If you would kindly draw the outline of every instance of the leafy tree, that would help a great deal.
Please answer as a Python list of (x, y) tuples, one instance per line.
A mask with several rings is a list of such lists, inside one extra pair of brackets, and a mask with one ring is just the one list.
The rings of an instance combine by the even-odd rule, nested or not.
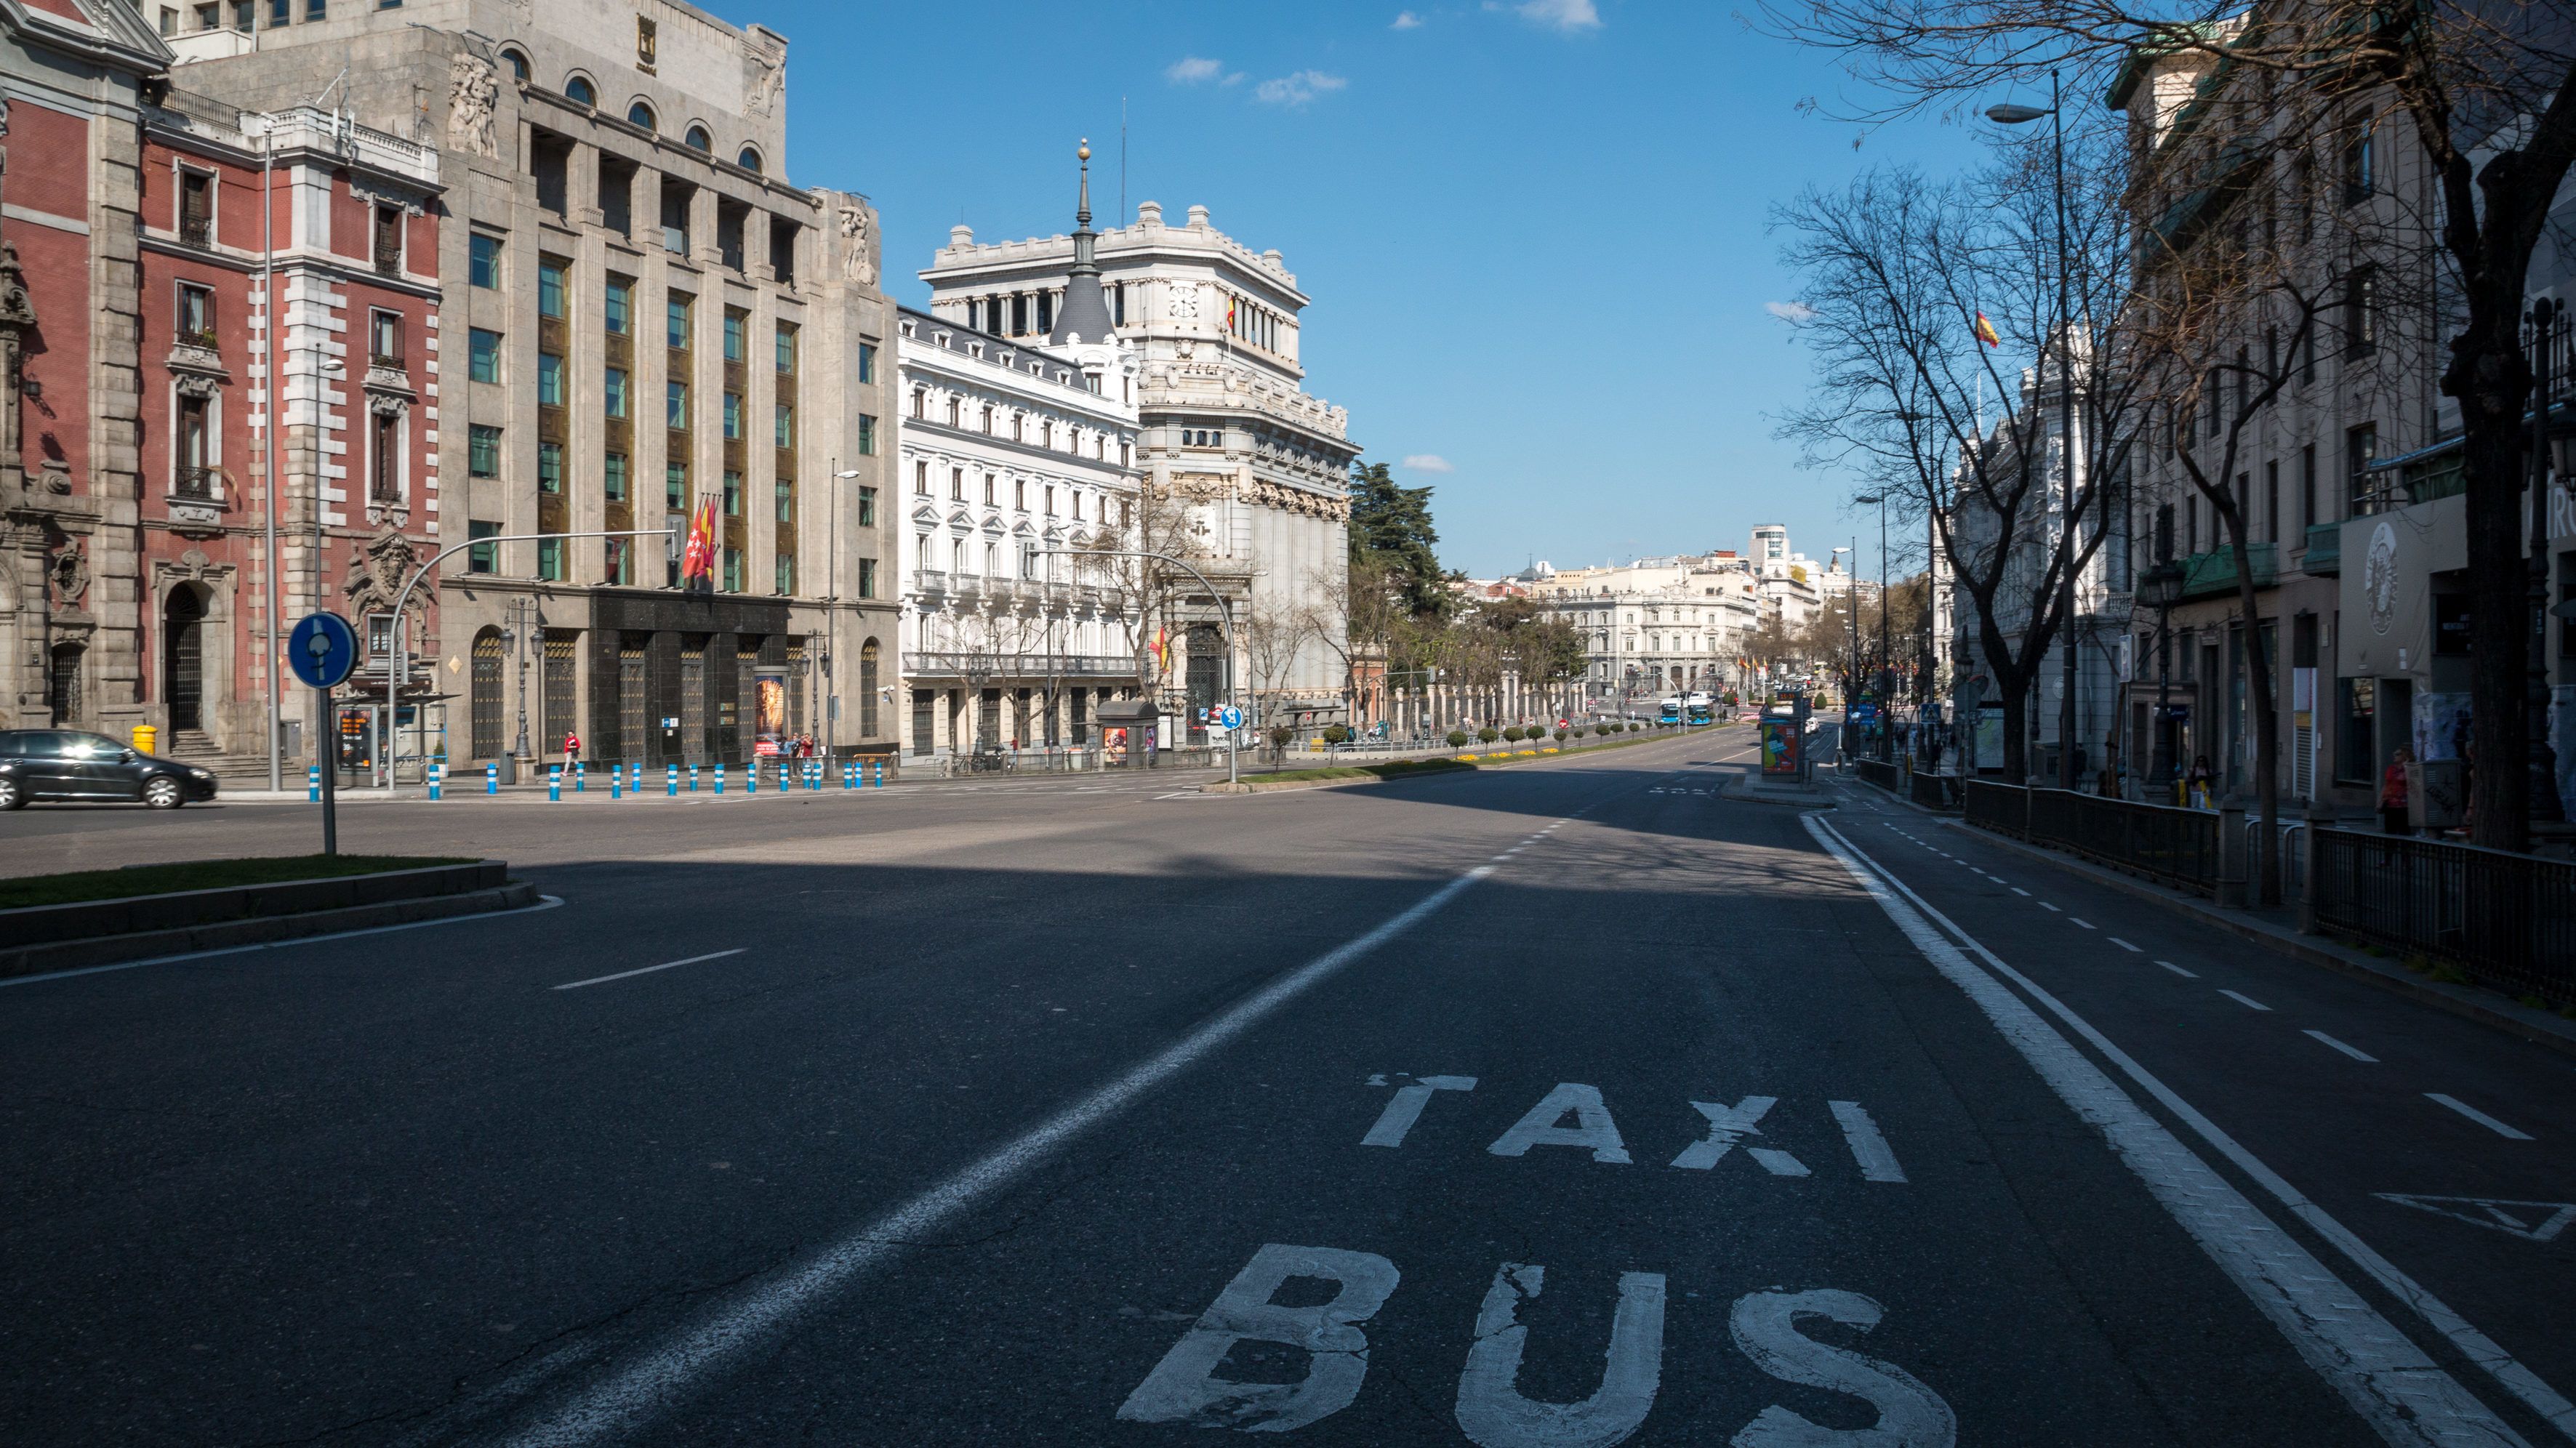
[(1353, 462), (1348, 489), (1351, 512), (1347, 529), (1353, 569), (1368, 566), (1412, 619), (1435, 622), (1447, 618), (1454, 600), (1436, 556), (1437, 533), (1430, 514), (1431, 487), (1404, 488), (1395, 484), (1385, 463), (1363, 465)]

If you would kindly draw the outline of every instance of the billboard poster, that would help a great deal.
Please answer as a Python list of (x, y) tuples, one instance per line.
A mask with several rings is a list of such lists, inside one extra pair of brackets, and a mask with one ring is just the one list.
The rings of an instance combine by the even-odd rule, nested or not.
[(1127, 758), (1129, 729), (1122, 726), (1105, 727), (1102, 732), (1102, 745), (1105, 758), (1109, 763), (1123, 763)]
[(1800, 773), (1802, 750), (1801, 723), (1793, 719), (1767, 719), (1761, 722), (1761, 771), (1764, 776), (1795, 776)]
[(754, 704), (755, 754), (764, 756), (780, 753), (779, 744), (786, 732), (787, 710), (786, 680), (783, 674), (763, 672), (756, 676)]

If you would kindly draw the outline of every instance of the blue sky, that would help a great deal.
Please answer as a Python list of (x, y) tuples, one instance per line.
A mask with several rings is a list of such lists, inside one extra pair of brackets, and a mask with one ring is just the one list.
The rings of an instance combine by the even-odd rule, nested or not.
[(1517, 568), (1534, 555), (1561, 567), (1647, 553), (1741, 546), (1756, 523), (1787, 522), (1795, 547), (1814, 556), (1876, 523), (1846, 506), (1843, 481), (1800, 469), (1770, 421), (1803, 391), (1807, 361), (1765, 305), (1792, 295), (1765, 228), (1770, 208), (1808, 182), (1837, 185), (1865, 165), (1909, 158), (1945, 168), (1970, 161), (1967, 135), (1929, 122), (1874, 134), (1798, 112), (1801, 97), (1835, 94), (1840, 80), (1822, 57), (1751, 34), (1725, 4), (1691, 0), (1498, 0), (1494, 3), (1047, 3), (995, 0), (886, 5), (829, 0), (722, 0), (709, 8), (789, 35), (790, 177), (867, 192), (884, 213), (889, 290), (909, 304), (927, 297), (915, 274), (961, 217), (985, 240), (1070, 230), (1076, 138), (1093, 138), (1099, 211), (1116, 208), (1121, 97), (1129, 120), (1126, 200), (1210, 206), (1215, 224), (1256, 250), (1277, 247), (1312, 299), (1302, 336), (1310, 389), (1349, 409), (1353, 436), (1409, 484), (1431, 483), (1444, 563), (1482, 576)]

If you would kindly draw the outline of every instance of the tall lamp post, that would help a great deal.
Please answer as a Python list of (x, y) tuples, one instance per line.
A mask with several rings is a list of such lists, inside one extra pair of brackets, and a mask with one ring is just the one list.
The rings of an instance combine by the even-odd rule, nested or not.
[(2567, 312), (2550, 298), (2535, 299), (2529, 315), (2533, 341), (2533, 431), (2531, 462), (2528, 585), (2531, 621), (2527, 652), (2528, 762), (2528, 819), (2537, 822), (2561, 822), (2566, 816), (2558, 793), (2556, 760), (2548, 729), (2550, 695), (2546, 652), (2550, 542), (2547, 518), (2548, 474), (2552, 460), (2549, 421), (2555, 326)]
[(2075, 504), (2072, 347), (2062, 118), (2058, 74), (2051, 70), (2051, 106), (2044, 109), (2007, 103), (1988, 108), (1986, 116), (1999, 125), (2018, 125), (2045, 118), (2052, 122), (2057, 264), (2057, 328), (2060, 357), (2060, 459), (2064, 501), (2061, 513), (2061, 573), (2059, 595), (2062, 665), (2058, 787), (2071, 791), (2077, 786), (2076, 731), (2077, 662), (2074, 637)]
[(838, 470), (835, 455), (829, 475), (833, 482), (831, 526), (827, 541), (826, 635), (820, 657), (821, 673), (825, 695), (825, 729), (824, 752), (827, 759), (833, 757), (836, 749), (839, 699), (835, 682), (834, 661), (838, 646), (841, 617), (837, 556), (839, 500), (844, 484), (863, 475), (861, 470)]
[(2161, 800), (2174, 778), (2174, 763), (2167, 720), (2170, 650), (2168, 642), (2171, 610), (2181, 599), (2185, 582), (2185, 568), (2179, 563), (2167, 557), (2140, 573), (2135, 597), (2157, 611), (2157, 696), (2151, 719), (2151, 760), (2148, 783)]
[[(1891, 668), (1887, 595), (1888, 579), (1886, 494), (1882, 492), (1855, 497), (1853, 502), (1877, 506), (1881, 525), (1881, 556), (1880, 633), (1877, 671), (1880, 697), (1881, 725), (1877, 755), (1884, 760), (1892, 757), (1892, 731), (1887, 726), (1886, 717), (1893, 691), (1889, 678)], [(1855, 613), (1854, 626), (1857, 630), (1857, 571), (1854, 567)]]
[(1851, 557), (1853, 571), (1846, 579), (1855, 585), (1847, 590), (1850, 606), (1848, 617), (1849, 661), (1843, 693), (1840, 735), (1844, 752), (1850, 753), (1855, 742), (1853, 713), (1856, 700), (1860, 667), (1856, 583), (1857, 539), (1856, 534), (1852, 546), (1832, 548), (1830, 557), (1839, 558), (1847, 554)]

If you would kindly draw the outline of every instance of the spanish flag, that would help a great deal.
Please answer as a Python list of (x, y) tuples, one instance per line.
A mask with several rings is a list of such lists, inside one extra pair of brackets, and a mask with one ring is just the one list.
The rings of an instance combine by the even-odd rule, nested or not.
[(1152, 651), (1159, 670), (1168, 673), (1171, 667), (1170, 646), (1170, 631), (1167, 627), (1157, 629), (1153, 642)]
[(1982, 311), (1976, 312), (1972, 330), (1977, 339), (1990, 348), (1997, 348), (2000, 344), (2000, 337), (1994, 326)]

